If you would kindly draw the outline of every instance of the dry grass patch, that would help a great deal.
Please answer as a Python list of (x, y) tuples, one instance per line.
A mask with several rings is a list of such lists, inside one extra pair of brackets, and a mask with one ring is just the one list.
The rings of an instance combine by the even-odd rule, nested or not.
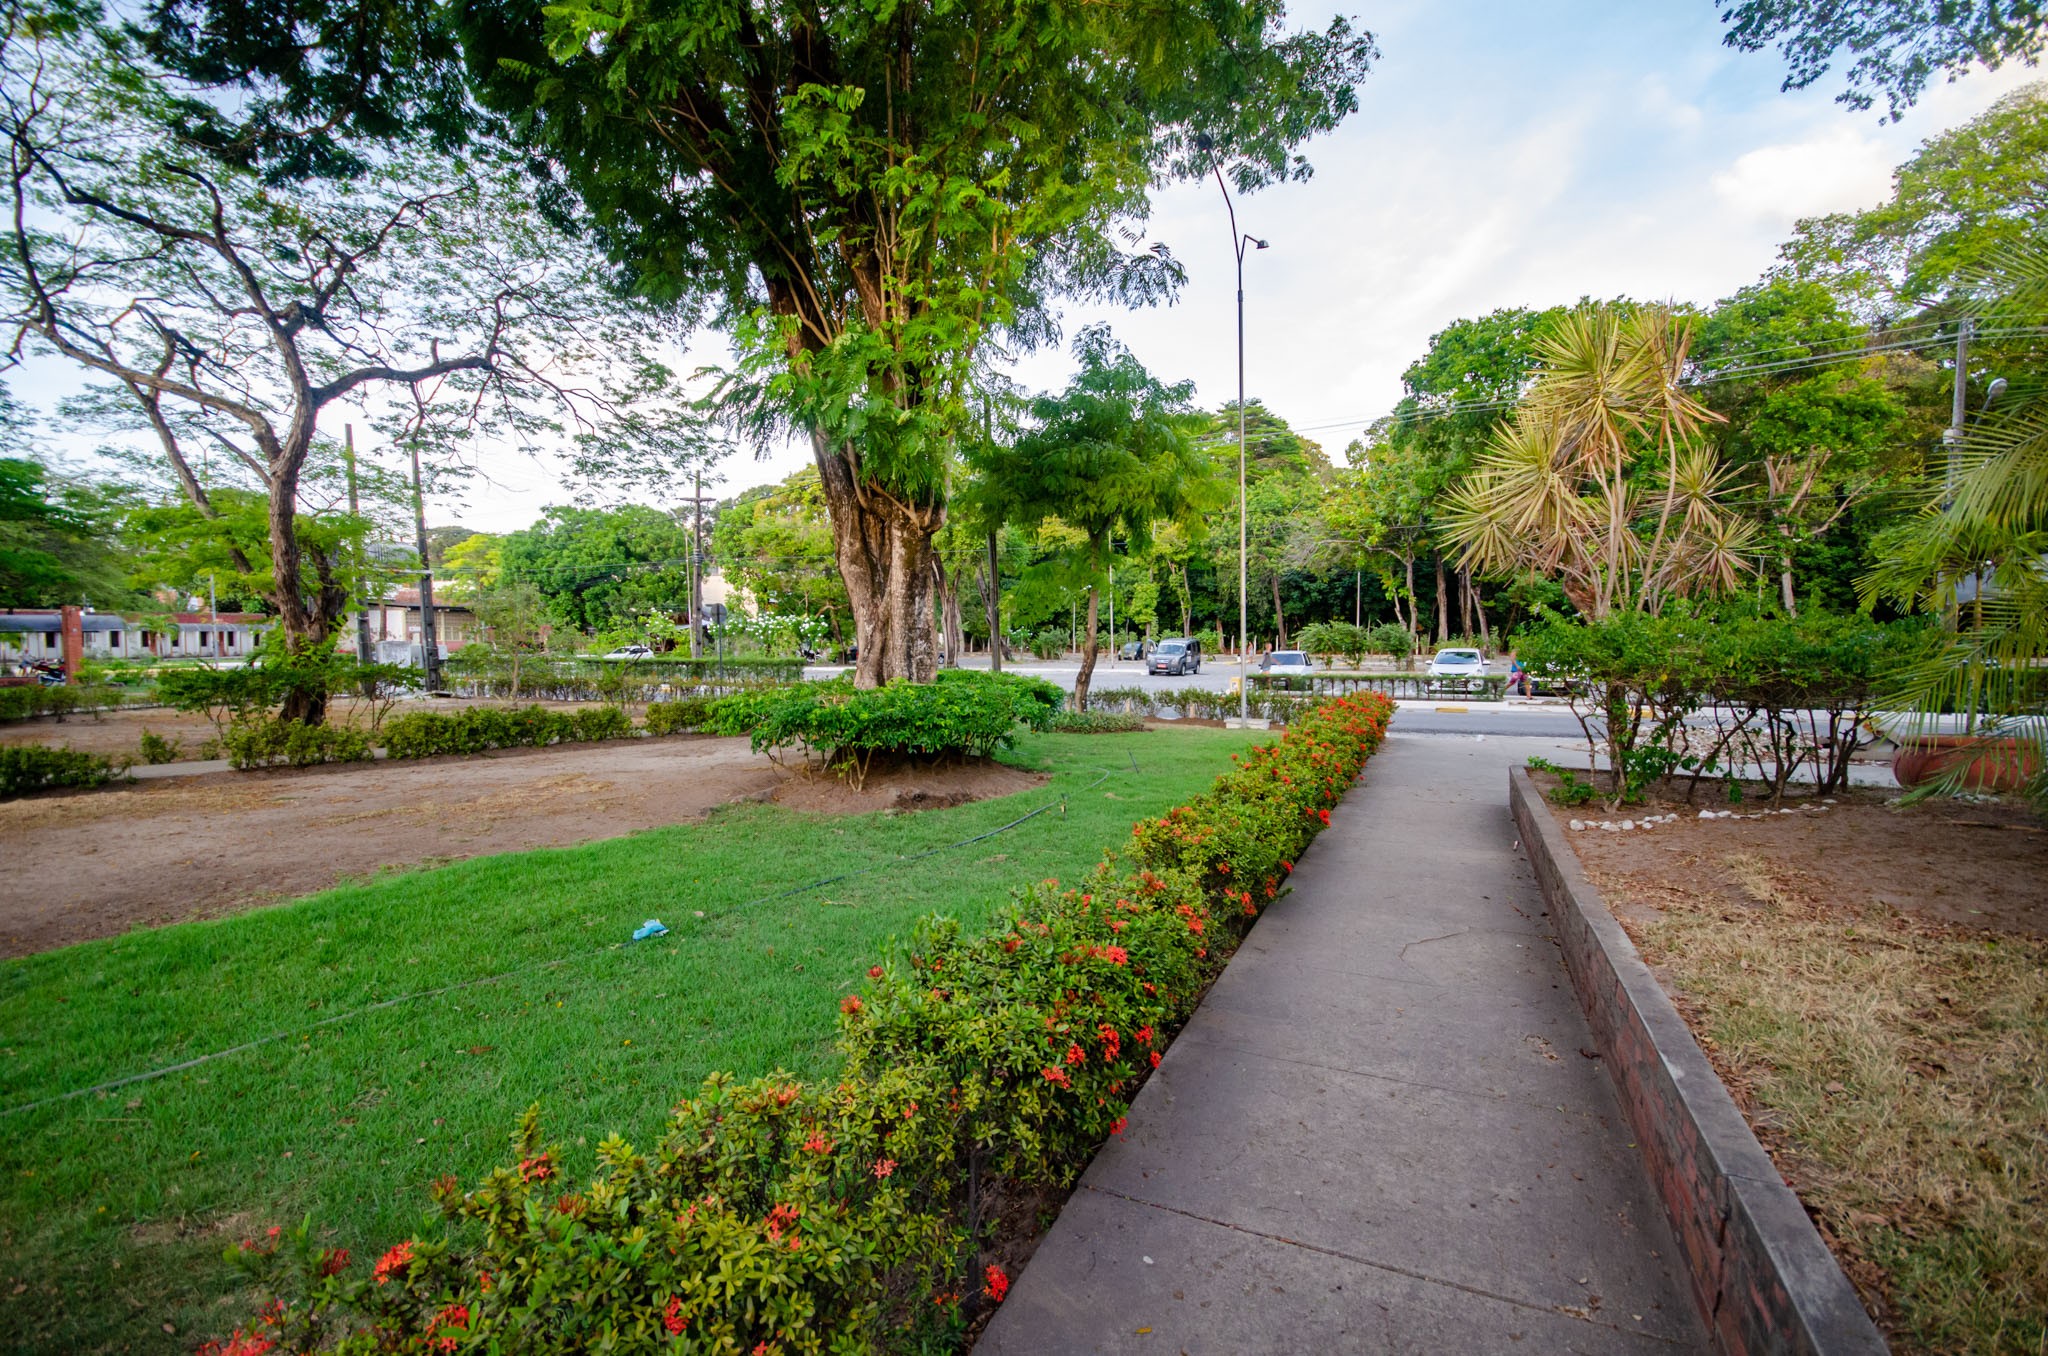
[[(1733, 851), (1719, 863), (1750, 906), (1702, 891), (1657, 890), (1658, 916), (1626, 923), (1648, 960), (1664, 969), (1681, 991), (1680, 1005), (1780, 1165), (1868, 1295), (1881, 1293), (1897, 1350), (1953, 1353), (2048, 1351), (2048, 940), (1951, 929), (1879, 907), (1845, 908), (1807, 898), (1761, 855)], [(1630, 885), (1618, 879), (1609, 887), (1621, 903)]]

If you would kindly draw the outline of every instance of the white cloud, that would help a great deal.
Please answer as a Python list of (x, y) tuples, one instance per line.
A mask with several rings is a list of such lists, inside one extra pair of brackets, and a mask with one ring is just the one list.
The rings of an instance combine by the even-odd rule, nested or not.
[(1856, 127), (1838, 126), (1803, 140), (1766, 145), (1739, 156), (1729, 169), (1714, 175), (1711, 182), (1718, 197), (1734, 211), (1749, 219), (1790, 223), (1802, 217), (1869, 206), (1883, 200), (1889, 191), (1894, 153)]

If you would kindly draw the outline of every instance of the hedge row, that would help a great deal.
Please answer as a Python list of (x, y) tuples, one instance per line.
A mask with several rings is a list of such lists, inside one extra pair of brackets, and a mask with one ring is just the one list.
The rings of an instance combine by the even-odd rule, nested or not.
[(48, 715), (63, 716), (82, 711), (91, 711), (120, 706), (128, 696), (119, 690), (101, 685), (31, 685), (0, 687), (0, 721), (17, 721)]
[(381, 737), (390, 757), (398, 759), (421, 758), (445, 754), (471, 754), (512, 747), (539, 747), (557, 743), (596, 741), (631, 736), (634, 726), (621, 707), (597, 706), (572, 712), (552, 711), (534, 704), (524, 708), (472, 708), (451, 714), (411, 712), (389, 718), (384, 724)]
[(109, 758), (98, 755), (32, 744), (0, 746), (0, 798), (14, 797), (41, 790), (68, 787), (98, 787), (110, 781), (118, 770)]
[(405, 1350), (809, 1352), (908, 1350), (957, 1341), (978, 1309), (1001, 1299), (1009, 1280), (976, 1251), (989, 1223), (975, 1214), (989, 1172), (1046, 1186), (1070, 1183), (1107, 1136), (1121, 1132), (1130, 1100), (1246, 928), (1282, 890), (1293, 863), (1384, 734), (1391, 704), (1369, 695), (1329, 702), (1217, 780), (1212, 792), (1134, 828), (1129, 842), (1077, 885), (1048, 881), (1021, 890), (995, 927), (969, 936), (952, 919), (932, 918), (842, 1006), (840, 1077), (809, 1086), (784, 1073), (744, 1082), (717, 1074), (677, 1107), (666, 1137), (647, 1153), (613, 1137), (599, 1145), (597, 1175), (571, 1187), (531, 1110), (518, 1128), (513, 1161), (466, 1189), (449, 1177), (434, 1188), (451, 1233), (402, 1241), (369, 1265), (314, 1245), (305, 1228), (235, 1254), (269, 1287), (296, 1273), (295, 1298), (279, 1302), (230, 1342), (271, 1341), (280, 1352)]

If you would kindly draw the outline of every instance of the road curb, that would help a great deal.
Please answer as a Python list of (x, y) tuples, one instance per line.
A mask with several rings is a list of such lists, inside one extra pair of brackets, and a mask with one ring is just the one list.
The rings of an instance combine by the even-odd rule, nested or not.
[(1663, 1203), (1686, 1262), (1696, 1305), (1719, 1350), (1735, 1356), (1766, 1352), (1853, 1356), (1890, 1350), (1793, 1191), (1787, 1187), (1672, 1003), (1600, 896), (1524, 768), (1511, 768), (1509, 790), (1511, 811), (1557, 928), (1572, 982), (1633, 1131), (1654, 1191)]

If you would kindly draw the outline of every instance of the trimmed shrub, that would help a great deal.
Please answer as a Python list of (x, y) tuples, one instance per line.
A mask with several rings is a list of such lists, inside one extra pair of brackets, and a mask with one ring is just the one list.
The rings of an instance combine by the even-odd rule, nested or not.
[(62, 719), (69, 714), (118, 707), (127, 699), (127, 695), (111, 686), (78, 684), (46, 685), (38, 683), (0, 688), (0, 720), (22, 720), (48, 715)]
[(650, 734), (658, 736), (703, 729), (709, 724), (716, 698), (702, 696), (693, 696), (650, 703), (646, 709), (645, 725)]
[(1146, 729), (1144, 717), (1121, 711), (1100, 711), (1091, 709), (1086, 711), (1062, 711), (1054, 717), (1048, 729), (1055, 733), (1096, 734), (1140, 732)]
[(966, 936), (955, 920), (932, 918), (842, 1006), (840, 1075), (810, 1086), (781, 1073), (744, 1083), (716, 1074), (677, 1108), (663, 1141), (643, 1154), (614, 1136), (599, 1144), (597, 1175), (572, 1189), (532, 1110), (520, 1123), (512, 1160), (467, 1191), (449, 1177), (434, 1187), (442, 1212), (464, 1227), (445, 1238), (404, 1240), (367, 1268), (312, 1243), (310, 1226), (237, 1254), (264, 1285), (298, 1272), (297, 1300), (275, 1306), (236, 1340), (256, 1336), (283, 1351), (369, 1353), (454, 1340), (456, 1347), (544, 1353), (661, 1349), (867, 1352), (956, 1346), (974, 1312), (1001, 1298), (1009, 1280), (974, 1257), (989, 1172), (1050, 1186), (1071, 1183), (1107, 1135), (1120, 1133), (1131, 1099), (1240, 936), (1283, 889), (1293, 862), (1383, 736), (1392, 704), (1365, 696), (1328, 702), (1273, 744), (1252, 751), (1204, 797), (1135, 827), (1130, 843), (1073, 886), (1050, 880), (1024, 889), (990, 930)]
[(289, 721), (266, 717), (254, 717), (233, 721), (220, 738), (231, 766), (244, 770), (281, 764), (302, 767), (331, 763), (363, 761), (372, 757), (368, 734), (350, 727)]
[(750, 734), (753, 749), (821, 751), (828, 765), (844, 769), (858, 785), (876, 756), (936, 757), (955, 754), (984, 755), (1011, 744), (1018, 724), (1044, 730), (1062, 707), (1065, 694), (1056, 686), (1034, 677), (944, 669), (930, 685), (897, 681), (875, 689), (856, 689), (849, 677), (725, 697), (714, 705), (709, 728), (720, 734)]
[(41, 790), (68, 787), (96, 787), (107, 784), (118, 772), (111, 760), (103, 756), (34, 744), (0, 745), (0, 798), (14, 797)]
[(413, 711), (386, 719), (380, 735), (390, 758), (409, 759), (449, 754), (476, 754), (504, 748), (546, 746), (559, 742), (588, 742), (632, 736), (634, 727), (622, 709), (614, 706), (593, 707), (571, 712), (551, 711), (538, 705), (523, 707), (478, 707), (452, 713)]
[(573, 740), (584, 742), (595, 742), (612, 739), (633, 737), (634, 729), (633, 723), (621, 707), (607, 705), (581, 709), (572, 713)]

